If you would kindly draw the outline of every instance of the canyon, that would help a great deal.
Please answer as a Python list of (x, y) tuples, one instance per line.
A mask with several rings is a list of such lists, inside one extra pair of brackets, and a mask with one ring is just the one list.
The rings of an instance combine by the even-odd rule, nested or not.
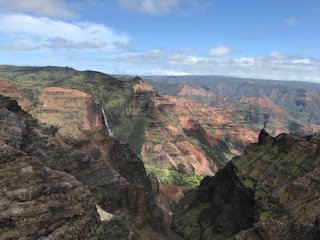
[[(154, 79), (148, 82), (138, 77), (113, 76), (97, 72), (89, 71), (80, 72), (70, 68), (44, 67), (26, 67), (2, 66), (0, 70), (1, 82), (1, 94), (10, 96), (9, 92), (15, 87), (17, 89), (15, 98), (22, 107), (43, 122), (58, 127), (60, 134), (69, 137), (81, 138), (83, 131), (102, 129), (101, 107), (105, 109), (111, 130), (115, 137), (123, 143), (127, 143), (130, 147), (146, 164), (156, 169), (167, 169), (185, 174), (202, 176), (213, 175), (222, 168), (234, 157), (242, 154), (248, 145), (257, 141), (260, 130), (264, 128), (273, 136), (283, 133), (289, 133), (299, 137), (317, 132), (320, 128), (314, 111), (318, 103), (317, 93), (311, 91), (309, 87), (303, 90), (296, 89), (294, 84), (286, 87), (278, 85), (271, 81), (269, 85), (264, 81), (242, 80), (224, 80), (205, 82), (201, 77), (188, 81), (188, 77), (176, 78), (172, 81), (169, 76), (166, 81)], [(312, 120), (305, 121), (298, 113), (300, 108), (293, 113), (293, 108), (283, 107), (286, 103), (291, 104), (292, 97), (313, 107), (309, 115), (313, 114)], [(167, 92), (162, 89), (170, 89), (171, 93)], [(288, 92), (281, 97), (281, 92)]]
[[(149, 240), (158, 239), (187, 240), (226, 239), (285, 240), (300, 239), (317, 240), (320, 236), (319, 154), (320, 138), (316, 133), (320, 128), (315, 116), (307, 118), (291, 113), (274, 100), (276, 93), (269, 96), (263, 93), (247, 96), (243, 94), (234, 98), (227, 94), (219, 95), (207, 87), (192, 83), (176, 84), (176, 90), (168, 94), (161, 93), (160, 83), (152, 85), (139, 77), (113, 76), (91, 71), (80, 72), (69, 68), (0, 66), (0, 174), (1, 178), (0, 227), (1, 239), (72, 239)], [(317, 105), (315, 93), (307, 89), (303, 95), (310, 106)], [(110, 136), (103, 123), (102, 108), (104, 109), (114, 137)], [(289, 88), (288, 92), (298, 92)]]
[(0, 96), (0, 174), (1, 178), (0, 229), (0, 238), (5, 240), (14, 239), (104, 239), (107, 235), (110, 240), (123, 239), (178, 239), (166, 224), (164, 212), (159, 208), (156, 202), (157, 196), (151, 182), (147, 176), (142, 162), (127, 146), (108, 136), (106, 132), (92, 130), (84, 132), (81, 138), (66, 138), (65, 132), (60, 133), (56, 127), (39, 122), (21, 108), (16, 101), (6, 97)]

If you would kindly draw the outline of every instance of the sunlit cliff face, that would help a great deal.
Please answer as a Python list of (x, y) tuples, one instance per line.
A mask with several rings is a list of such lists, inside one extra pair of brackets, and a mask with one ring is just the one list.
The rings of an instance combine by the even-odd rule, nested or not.
[[(240, 149), (257, 140), (257, 133), (243, 126), (244, 118), (231, 109), (216, 108), (204, 105), (188, 99), (184, 96), (190, 92), (184, 88), (179, 95), (175, 97), (171, 96), (162, 96), (155, 94), (150, 94), (155, 91), (150, 85), (140, 82), (133, 87), (138, 97), (134, 97), (134, 101), (146, 101), (146, 99), (152, 102), (151, 113), (152, 122), (145, 129), (145, 140), (141, 151), (141, 155), (145, 162), (159, 168), (169, 168), (199, 175), (214, 175), (221, 165), (222, 157), (226, 162), (233, 156), (241, 152)], [(192, 89), (191, 93), (202, 94), (201, 90)], [(220, 156), (214, 156), (214, 152), (220, 151)], [(204, 97), (211, 94), (203, 92)], [(232, 144), (238, 145), (232, 148)]]
[(1, 77), (0, 78), (0, 93), (1, 95), (9, 97), (19, 102), (19, 104), (24, 111), (29, 112), (29, 113), (34, 115), (35, 114), (33, 110), (32, 104), (25, 98), (21, 90), (20, 90), (15, 86), (11, 84), (5, 79)]
[(54, 87), (50, 87), (42, 90), (39, 99), (42, 105), (37, 115), (40, 121), (56, 126), (60, 128), (60, 132), (65, 135), (78, 136), (81, 134), (81, 131), (85, 131), (94, 130), (101, 128), (101, 117), (93, 103), (91, 96), (83, 92), (77, 90), (60, 88)]

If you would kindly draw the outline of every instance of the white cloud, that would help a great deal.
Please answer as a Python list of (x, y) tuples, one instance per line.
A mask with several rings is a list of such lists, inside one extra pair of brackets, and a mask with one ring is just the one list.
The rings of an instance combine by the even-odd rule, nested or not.
[(174, 8), (180, 3), (180, 0), (118, 0), (120, 6), (127, 8), (154, 15), (159, 15), (166, 14), (172, 10)]
[(129, 41), (127, 35), (116, 32), (112, 29), (100, 24), (85, 22), (71, 23), (59, 20), (55, 20), (43, 17), (34, 17), (26, 15), (16, 14), (12, 15), (0, 15), (0, 39), (2, 43), (2, 49), (6, 46), (10, 49), (28, 51), (39, 49), (100, 49), (108, 51), (119, 49), (119, 44), (126, 45)]
[(218, 46), (220, 47), (210, 49), (208, 55), (214, 57), (220, 57), (229, 55), (231, 53), (231, 49), (227, 47), (223, 46)]
[(283, 22), (288, 25), (293, 26), (298, 24), (298, 20), (295, 18), (286, 18), (288, 19), (284, 19)]
[(115, 58), (108, 60), (114, 62), (125, 63), (127, 68), (130, 68), (130, 65), (137, 66), (142, 70), (133, 74), (156, 74), (181, 73), (184, 75), (228, 75), (241, 77), (286, 80), (316, 81), (320, 82), (320, 60), (289, 55), (279, 52), (272, 52), (265, 56), (233, 58), (216, 58), (191, 55), (182, 51), (166, 51), (162, 49), (152, 49), (143, 53), (136, 53)]
[(270, 52), (268, 55), (268, 57), (272, 59), (276, 59), (280, 60), (282, 59), (286, 59), (287, 57), (286, 55), (282, 53), (277, 51), (272, 51), (274, 52)]
[(195, 65), (208, 62), (208, 59), (204, 57), (196, 56), (190, 56), (186, 54), (183, 50), (181, 51), (168, 51), (161, 49), (152, 49), (143, 53), (136, 53), (115, 58), (116, 61), (121, 62), (128, 62), (141, 65), (149, 64), (160, 65), (165, 65), (167, 64), (173, 66), (178, 66), (182, 64), (182, 65), (187, 66)]
[(107, 45), (106, 44), (106, 43), (98, 39), (92, 39), (87, 41), (79, 42), (72, 42), (67, 40), (67, 39), (60, 37), (56, 37), (52, 38), (48, 38), (46, 41), (46, 43), (41, 47), (52, 49), (96, 49), (100, 49)]
[(11, 44), (6, 48), (18, 51), (33, 51), (39, 49), (36, 47), (34, 47), (30, 45), (20, 42), (15, 42)]
[(64, 0), (0, 0), (0, 8), (14, 11), (23, 12), (29, 12), (37, 15), (49, 17), (56, 17), (71, 18), (75, 16), (76, 15), (73, 11), (69, 10), (67, 5)]

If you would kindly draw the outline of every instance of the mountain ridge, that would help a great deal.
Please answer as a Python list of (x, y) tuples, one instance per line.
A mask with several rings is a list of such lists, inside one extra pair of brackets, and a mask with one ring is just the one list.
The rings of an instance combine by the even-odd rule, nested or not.
[(199, 189), (187, 194), (185, 198), (181, 200), (175, 211), (174, 226), (179, 235), (186, 239), (235, 239), (239, 240), (250, 239), (260, 240), (264, 239), (285, 240), (304, 239), (313, 240), (320, 238), (319, 218), (320, 212), (319, 202), (320, 198), (318, 186), (319, 178), (319, 135), (308, 136), (303, 138), (294, 137), (286, 134), (282, 134), (274, 138), (262, 130), (259, 136), (259, 142), (248, 147), (244, 155), (235, 158), (222, 170), (218, 172), (216, 176), (205, 178), (201, 183)]
[[(43, 124), (21, 109), (17, 102), (6, 97), (0, 96), (0, 118), (2, 123), (0, 127), (0, 144), (1, 152), (0, 161), (1, 188), (2, 200), (0, 206), (2, 210), (0, 214), (0, 234), (3, 239), (17, 239), (21, 238), (36, 239), (43, 237), (49, 237), (53, 239), (102, 239), (107, 236), (111, 239), (156, 239), (168, 237), (176, 238), (165, 223), (163, 213), (157, 205), (151, 182), (147, 176), (142, 161), (125, 145), (110, 137), (103, 130), (95, 131), (87, 131), (81, 139), (62, 137), (54, 126)], [(115, 216), (111, 221), (101, 221), (97, 212), (97, 208)]]
[[(248, 144), (257, 141), (260, 130), (265, 127), (273, 136), (285, 132), (299, 136), (319, 131), (320, 125), (314, 124), (304, 124), (285, 111), (269, 97), (259, 92), (253, 96), (243, 97), (237, 100), (227, 96), (221, 96), (212, 90), (209, 85), (205, 86), (196, 83), (175, 85), (176, 89), (166, 88), (174, 92), (174, 96), (159, 94), (156, 88), (138, 77), (118, 76), (113, 76), (93, 71), (85, 71), (81, 72), (71, 68), (51, 67), (32, 67), (0, 66), (0, 76), (19, 88), (27, 99), (32, 103), (34, 110), (43, 121), (60, 127), (60, 131), (67, 130), (71, 135), (76, 133), (79, 127), (73, 128), (64, 126), (100, 127), (101, 115), (99, 107), (105, 110), (112, 133), (123, 143), (128, 143), (133, 151), (148, 165), (153, 172), (161, 173), (163, 168), (175, 171), (174, 175), (181, 173), (192, 174), (190, 179), (195, 179), (192, 175), (213, 175), (233, 157), (242, 153)], [(45, 90), (54, 87), (63, 88), (65, 93), (74, 93), (70, 88), (87, 94), (89, 102), (85, 103), (81, 97), (71, 100), (71, 96), (56, 96)], [(265, 88), (275, 99), (282, 90), (275, 91), (270, 87)], [(245, 92), (252, 93), (250, 82), (242, 86)], [(217, 92), (225, 89), (224, 82), (219, 80)], [(46, 110), (44, 106), (49, 103), (51, 107)], [(294, 90), (295, 93), (303, 94), (303, 91)], [(234, 92), (237, 86), (233, 86), (230, 91)], [(283, 103), (287, 102), (289, 98), (284, 98)]]

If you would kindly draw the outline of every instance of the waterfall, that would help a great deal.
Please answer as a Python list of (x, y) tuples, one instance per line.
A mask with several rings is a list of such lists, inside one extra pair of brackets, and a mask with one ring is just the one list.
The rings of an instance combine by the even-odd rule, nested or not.
[(109, 136), (113, 137), (113, 135), (109, 126), (108, 121), (107, 123), (107, 118), (105, 113), (104, 108), (102, 108), (102, 112), (104, 123), (108, 131)]

